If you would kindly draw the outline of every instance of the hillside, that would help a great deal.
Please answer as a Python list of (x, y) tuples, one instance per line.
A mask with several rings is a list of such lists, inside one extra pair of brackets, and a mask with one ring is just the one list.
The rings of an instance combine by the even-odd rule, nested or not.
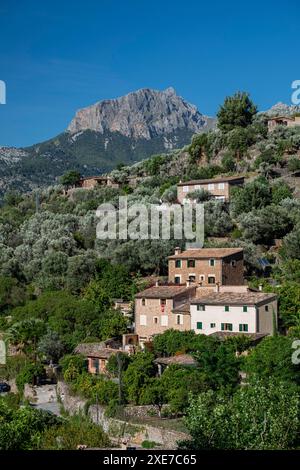
[(61, 174), (70, 169), (75, 169), (85, 176), (104, 173), (111, 170), (119, 163), (131, 164), (144, 159), (154, 154), (171, 151), (176, 148), (180, 148), (189, 143), (192, 135), (214, 127), (215, 120), (202, 115), (196, 108), (177, 95), (174, 89), (170, 88), (162, 92), (148, 89), (143, 89), (114, 100), (106, 100), (78, 111), (66, 131), (47, 141), (22, 149), (0, 148), (0, 176), (2, 181), (0, 189), (1, 194), (7, 189), (17, 189), (26, 191), (39, 186), (44, 186), (54, 183)]

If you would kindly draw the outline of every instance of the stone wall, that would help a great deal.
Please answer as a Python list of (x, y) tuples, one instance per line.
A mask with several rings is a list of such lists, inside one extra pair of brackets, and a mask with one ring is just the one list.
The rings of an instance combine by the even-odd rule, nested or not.
[[(88, 414), (94, 423), (99, 424), (108, 435), (113, 442), (120, 444), (125, 441), (133, 445), (141, 445), (143, 441), (147, 440), (152, 441), (160, 445), (162, 449), (176, 449), (178, 441), (190, 439), (188, 435), (184, 433), (165, 429), (148, 425), (143, 423), (139, 424), (135, 424), (125, 421), (119, 419), (111, 418), (105, 416), (105, 407), (101, 406), (91, 405), (88, 409)], [(61, 400), (65, 410), (72, 414), (79, 412), (86, 412), (86, 405), (87, 401), (77, 396), (71, 395), (67, 384), (63, 382), (58, 382), (57, 387), (57, 393)], [(144, 407), (136, 407), (140, 409)]]

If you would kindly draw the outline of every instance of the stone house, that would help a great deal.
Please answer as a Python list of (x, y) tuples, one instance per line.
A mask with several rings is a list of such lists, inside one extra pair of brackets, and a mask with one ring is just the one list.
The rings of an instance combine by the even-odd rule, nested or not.
[(174, 309), (186, 303), (196, 296), (196, 286), (182, 285), (166, 285), (162, 286), (156, 285), (141, 292), (136, 295), (135, 304), (135, 332), (138, 336), (140, 345), (144, 346), (144, 343), (151, 341), (154, 335), (162, 333), (167, 330), (173, 328), (181, 331), (190, 330), (190, 317), (180, 312), (174, 312)]
[(189, 203), (194, 201), (188, 197), (189, 194), (202, 189), (210, 193), (212, 198), (226, 202), (230, 201), (230, 191), (231, 187), (236, 186), (242, 186), (244, 183), (244, 177), (238, 176), (234, 176), (230, 177), (221, 177), (212, 179), (194, 180), (189, 181), (185, 182), (180, 182), (177, 186), (177, 199), (180, 204)]
[(190, 313), (191, 329), (197, 333), (207, 335), (219, 333), (237, 333), (241, 334), (246, 333), (272, 335), (277, 326), (277, 296), (273, 293), (268, 293), (249, 291), (245, 293), (235, 293), (231, 292), (223, 293), (211, 293), (204, 297), (192, 299), (190, 303)]
[(193, 282), (198, 286), (206, 287), (212, 287), (217, 285), (238, 286), (242, 286), (244, 283), (243, 270), (244, 272), (243, 253), (243, 248), (213, 248), (191, 249), (183, 251), (176, 247), (174, 255), (168, 257), (169, 283), (182, 284), (188, 281)]
[(295, 117), (289, 116), (275, 116), (268, 119), (268, 131), (271, 132), (277, 127), (280, 126), (293, 127), (300, 126), (300, 116), (293, 116)]
[(79, 187), (83, 188), (84, 189), (93, 189), (97, 187), (104, 187), (119, 188), (120, 184), (114, 181), (113, 181), (111, 177), (107, 176), (93, 176), (89, 177), (81, 178), (79, 182)]

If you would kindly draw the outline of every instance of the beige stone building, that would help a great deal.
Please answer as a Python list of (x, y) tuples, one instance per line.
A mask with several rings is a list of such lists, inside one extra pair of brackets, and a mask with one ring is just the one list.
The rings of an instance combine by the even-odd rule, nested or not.
[(268, 131), (271, 132), (277, 127), (280, 126), (293, 127), (300, 126), (300, 116), (291, 117), (287, 116), (275, 116), (268, 119)]
[(198, 286), (205, 287), (222, 286), (242, 286), (244, 283), (243, 273), (244, 269), (243, 252), (243, 248), (213, 248), (189, 249), (182, 252), (179, 248), (175, 248), (175, 255), (170, 256), (168, 260), (169, 282), (176, 284), (182, 284), (188, 281), (193, 282)]
[(154, 335), (162, 333), (167, 330), (173, 328), (181, 331), (190, 330), (190, 315), (186, 315), (182, 312), (177, 310), (180, 306), (189, 302), (196, 294), (196, 286), (170, 285), (160, 286), (156, 285), (141, 292), (136, 295), (135, 306), (135, 332), (139, 337), (139, 342), (142, 346), (146, 342), (151, 341)]
[(230, 191), (231, 187), (236, 186), (242, 186), (244, 183), (244, 177), (238, 176), (240, 177), (233, 176), (231, 177), (223, 177), (211, 179), (195, 180), (184, 182), (180, 182), (177, 186), (177, 199), (180, 204), (188, 203), (193, 202), (193, 199), (189, 198), (189, 194), (193, 193), (198, 190), (205, 190), (211, 194), (212, 198), (226, 202), (230, 201)]
[(93, 177), (89, 177), (81, 178), (79, 182), (79, 187), (86, 189), (93, 189), (97, 187), (102, 187), (104, 186), (114, 188), (119, 188), (119, 183), (115, 182), (108, 176), (91, 176)]

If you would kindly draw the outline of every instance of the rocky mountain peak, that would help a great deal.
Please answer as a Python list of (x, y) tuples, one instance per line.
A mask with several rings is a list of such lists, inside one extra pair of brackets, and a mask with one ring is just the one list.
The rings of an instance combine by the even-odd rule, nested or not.
[(135, 139), (144, 139), (149, 140), (155, 137), (172, 133), (180, 129), (185, 129), (195, 133), (200, 132), (207, 125), (210, 120), (199, 112), (195, 106), (187, 102), (181, 97), (177, 95), (173, 87), (170, 87), (163, 91), (144, 88), (115, 99), (101, 101), (78, 111), (68, 127), (68, 131), (72, 134), (86, 130), (92, 130), (102, 134), (106, 131), (114, 132), (118, 132), (123, 135)]

